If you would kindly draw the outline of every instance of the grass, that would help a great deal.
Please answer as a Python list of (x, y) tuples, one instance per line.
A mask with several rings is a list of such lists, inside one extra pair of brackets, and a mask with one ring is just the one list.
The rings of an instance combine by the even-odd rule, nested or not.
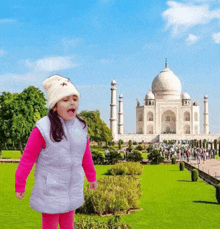
[[(197, 182), (191, 182), (190, 174), (187, 170), (179, 171), (178, 163), (175, 165), (144, 165), (144, 173), (141, 177), (141, 182), (143, 193), (140, 201), (140, 205), (144, 210), (127, 215), (122, 216), (124, 221), (135, 229), (143, 229), (147, 228), (154, 229), (164, 228), (175, 229), (179, 228), (196, 229), (219, 228), (219, 206), (215, 198), (215, 188), (205, 183), (199, 178)], [(14, 177), (18, 164), (0, 164), (0, 185), (1, 201), (0, 222), (1, 228), (8, 229), (22, 229), (26, 228), (31, 229), (37, 229), (41, 228), (41, 213), (35, 211), (29, 207), (29, 202), (31, 193), (34, 183), (34, 167), (31, 171), (27, 181), (25, 196), (22, 201), (15, 197), (14, 181)], [(107, 170), (113, 166), (110, 165), (96, 165), (97, 177), (99, 179), (104, 176)], [(107, 217), (101, 218), (97, 215), (92, 217), (99, 218), (103, 221), (107, 221)], [(75, 220), (82, 216), (75, 215)], [(85, 185), (89, 183), (85, 180)]]
[(20, 151), (10, 150), (2, 150), (0, 153), (0, 158), (5, 159), (20, 159), (21, 157), (22, 156)]

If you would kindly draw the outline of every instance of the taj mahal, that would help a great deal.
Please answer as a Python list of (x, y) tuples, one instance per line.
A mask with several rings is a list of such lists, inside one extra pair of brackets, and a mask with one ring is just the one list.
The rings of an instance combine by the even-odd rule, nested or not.
[(216, 139), (220, 139), (220, 134), (210, 134), (209, 129), (208, 95), (204, 95), (203, 129), (201, 132), (200, 127), (200, 110), (197, 102), (192, 102), (189, 94), (186, 92), (181, 93), (181, 83), (179, 79), (167, 66), (167, 61), (165, 61), (165, 68), (159, 72), (159, 73), (153, 80), (151, 88), (147, 93), (144, 100), (144, 104), (142, 106), (137, 99), (136, 112), (136, 134), (124, 134), (123, 125), (123, 95), (119, 94), (119, 103), (118, 120), (116, 116), (116, 86), (117, 84), (115, 80), (111, 80), (111, 87), (110, 122), (110, 128), (112, 132), (113, 141), (117, 141), (120, 139), (127, 143), (130, 140), (138, 142), (144, 141), (150, 143), (161, 142), (164, 140), (195, 140), (193, 139), (201, 140), (205, 139), (212, 142)]

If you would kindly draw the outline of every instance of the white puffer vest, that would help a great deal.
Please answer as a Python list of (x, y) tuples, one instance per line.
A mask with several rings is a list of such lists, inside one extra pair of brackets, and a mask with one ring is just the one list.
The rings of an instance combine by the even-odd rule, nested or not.
[(34, 170), (35, 181), (30, 200), (30, 207), (36, 211), (44, 213), (53, 214), (69, 212), (78, 208), (83, 205), (84, 199), (83, 191), (84, 181), (84, 171), (82, 167), (82, 160), (86, 149), (87, 141), (87, 126), (83, 129), (84, 125), (76, 116), (72, 121), (67, 121), (60, 118), (67, 140), (65, 137), (59, 142), (53, 142), (50, 138), (50, 121), (47, 115), (36, 122), (36, 126), (41, 133), (46, 143), (46, 148), (42, 149), (36, 161), (35, 172)]

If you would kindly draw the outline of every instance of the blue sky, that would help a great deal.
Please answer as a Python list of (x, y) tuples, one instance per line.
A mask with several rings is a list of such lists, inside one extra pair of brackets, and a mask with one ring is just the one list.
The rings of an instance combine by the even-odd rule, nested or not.
[(43, 91), (42, 81), (52, 74), (60, 74), (71, 79), (81, 95), (78, 112), (85, 110), (93, 110), (98, 109), (101, 113), (101, 118), (110, 126), (109, 120), (110, 112), (110, 84), (113, 79), (117, 81), (117, 113), (118, 111), (118, 94), (123, 94), (124, 129), (125, 133), (136, 133), (136, 99), (143, 105), (145, 96), (151, 87), (152, 81), (164, 67), (165, 58), (167, 58), (168, 66), (179, 78), (182, 84), (182, 92), (187, 92), (193, 101), (198, 101), (200, 108), (200, 131), (203, 131), (203, 95), (208, 94), (210, 132), (220, 134), (220, 113), (219, 48), (220, 39), (219, 24), (219, 4), (217, 0), (187, 0), (175, 1), (153, 0), (104, 0), (38, 1), (11, 0), (0, 2), (0, 29), (1, 33), (0, 46), (0, 60), (1, 64), (0, 73), (1, 82), (0, 91), (20, 92), (32, 84)]

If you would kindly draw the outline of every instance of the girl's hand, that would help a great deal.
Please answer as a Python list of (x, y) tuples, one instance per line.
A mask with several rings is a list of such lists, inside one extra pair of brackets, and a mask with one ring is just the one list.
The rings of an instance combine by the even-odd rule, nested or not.
[(92, 190), (96, 190), (97, 188), (97, 181), (93, 181), (95, 182), (89, 182), (89, 189)]
[(19, 192), (15, 192), (15, 196), (19, 199), (21, 199), (19, 200), (23, 199), (24, 195), (24, 192), (20, 192), (19, 194)]

